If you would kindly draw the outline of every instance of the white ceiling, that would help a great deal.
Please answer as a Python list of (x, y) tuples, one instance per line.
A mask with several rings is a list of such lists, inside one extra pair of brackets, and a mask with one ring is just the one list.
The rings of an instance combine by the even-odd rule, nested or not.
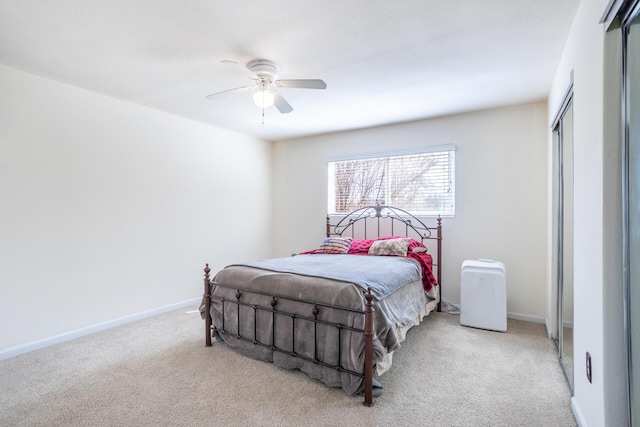
[[(0, 63), (32, 73), (219, 127), (269, 140), (273, 140), (401, 122), (461, 112), (546, 99), (579, 0), (270, 0), (90, 0), (0, 0)], [(221, 60), (233, 60), (243, 64), (259, 57), (279, 62), (281, 79), (313, 78), (326, 81), (327, 90), (280, 88), (280, 92), (295, 110), (282, 115), (273, 107), (267, 109), (261, 125), (261, 109), (252, 103), (252, 93), (242, 93), (216, 100), (206, 100), (208, 94), (250, 84), (248, 70)]]

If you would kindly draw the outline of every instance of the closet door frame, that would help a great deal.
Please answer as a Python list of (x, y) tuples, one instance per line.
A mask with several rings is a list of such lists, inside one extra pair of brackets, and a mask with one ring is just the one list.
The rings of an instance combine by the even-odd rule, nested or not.
[[(555, 265), (556, 331), (555, 342), (558, 353), (560, 365), (573, 395), (573, 365), (570, 372), (568, 372), (564, 355), (564, 319), (563, 306), (564, 302), (565, 252), (565, 207), (564, 169), (565, 159), (565, 137), (563, 121), (569, 109), (573, 107), (573, 83), (571, 83), (565, 94), (551, 126), (554, 144), (554, 173), (554, 203), (558, 209), (554, 216), (555, 225), (554, 229), (555, 251), (554, 261)], [(570, 135), (573, 139), (573, 131)]]

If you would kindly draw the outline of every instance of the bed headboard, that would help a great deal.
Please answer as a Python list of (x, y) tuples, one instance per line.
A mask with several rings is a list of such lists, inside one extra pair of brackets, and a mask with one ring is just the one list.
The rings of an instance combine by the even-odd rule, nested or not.
[[(432, 256), (436, 277), (440, 286), (440, 295), (442, 295), (441, 277), (442, 255), (442, 222), (441, 217), (436, 217), (436, 226), (427, 226), (423, 221), (412, 214), (402, 209), (384, 205), (362, 207), (345, 215), (326, 216), (326, 237), (336, 236), (369, 239), (373, 239), (387, 235), (400, 235), (419, 240), (429, 248), (429, 252)], [(435, 254), (433, 245), (429, 242), (435, 243)], [(440, 311), (440, 302), (437, 309)]]
[(412, 214), (402, 209), (384, 205), (378, 205), (364, 207), (334, 219), (333, 225), (331, 216), (327, 214), (327, 237), (349, 235), (355, 238), (357, 234), (364, 238), (376, 238), (389, 233), (393, 235), (400, 234), (422, 241), (430, 239), (438, 239), (433, 234), (441, 226), (441, 217), (437, 218), (438, 225), (430, 227), (424, 224), (424, 222)]

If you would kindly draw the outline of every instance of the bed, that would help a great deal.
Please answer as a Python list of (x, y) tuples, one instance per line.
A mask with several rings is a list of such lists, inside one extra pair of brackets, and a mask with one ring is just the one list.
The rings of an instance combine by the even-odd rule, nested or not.
[(373, 406), (373, 396), (379, 392), (379, 378), (392, 364), (393, 356), (411, 327), (417, 325), (433, 310), (440, 310), (442, 250), (442, 226), (440, 217), (432, 227), (406, 211), (395, 207), (378, 205), (362, 208), (343, 216), (326, 216), (326, 237), (316, 248), (284, 258), (257, 261), (227, 266), (211, 278), (209, 264), (205, 266), (204, 293), (200, 309), (205, 321), (206, 346), (212, 346), (212, 339), (223, 341), (240, 354), (269, 362), (286, 369), (298, 369), (332, 387), (341, 387), (349, 395), (363, 393), (365, 406)]

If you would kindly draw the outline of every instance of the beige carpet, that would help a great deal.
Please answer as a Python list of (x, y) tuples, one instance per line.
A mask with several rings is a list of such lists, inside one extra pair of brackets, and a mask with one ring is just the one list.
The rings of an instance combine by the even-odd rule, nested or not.
[(570, 393), (557, 359), (552, 342), (547, 339), (542, 325), (509, 320), (507, 334), (458, 326), (458, 316), (441, 313), (432, 314), (418, 327), (412, 329), (401, 349), (396, 353), (392, 369), (380, 378), (386, 390), (371, 409), (363, 406), (361, 397), (349, 397), (340, 389), (331, 389), (299, 372), (279, 370), (272, 365), (238, 356), (222, 343), (204, 348), (204, 325), (197, 313), (184, 309), (98, 333), (0, 362), (0, 426), (283, 426), (350, 426), (354, 425), (445, 426), (576, 426), (570, 407)]

